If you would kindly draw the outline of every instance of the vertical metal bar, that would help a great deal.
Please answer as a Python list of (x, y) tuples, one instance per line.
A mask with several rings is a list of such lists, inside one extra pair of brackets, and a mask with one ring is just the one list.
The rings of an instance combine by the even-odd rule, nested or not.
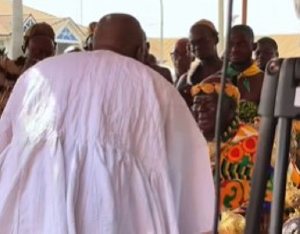
[(215, 162), (216, 162), (215, 169), (215, 186), (216, 196), (215, 209), (214, 232), (216, 234), (218, 234), (219, 215), (220, 211), (220, 188), (221, 184), (220, 179), (220, 160), (221, 148), (220, 150), (221, 142), (221, 128), (222, 118), (223, 100), (225, 89), (226, 73), (229, 61), (229, 52), (228, 50), (230, 41), (231, 29), (232, 18), (233, 4), (233, 0), (229, 0), (228, 3), (227, 26), (226, 43), (226, 47), (223, 65), (222, 69), (221, 86), (221, 90), (219, 95), (218, 102), (216, 121), (216, 127), (215, 132), (216, 144), (215, 149), (216, 147)]
[(252, 179), (251, 192), (250, 201), (249, 205), (247, 209), (246, 218), (246, 229), (245, 233), (248, 234), (260, 233), (260, 223), (265, 194), (265, 190), (267, 183), (268, 176), (266, 172), (269, 168), (271, 159), (276, 126), (276, 120), (273, 116), (269, 117), (262, 116), (260, 124), (258, 144), (257, 152), (257, 156), (254, 169), (254, 175)]
[(224, 0), (219, 0), (218, 13), (218, 17), (219, 39), (219, 44), (218, 42), (219, 49), (219, 53), (223, 53), (224, 49)]
[(247, 24), (247, 18), (248, 4), (248, 0), (243, 0), (242, 9), (242, 24)]
[(275, 234), (281, 234), (282, 232), (283, 217), (284, 207), (284, 201), (285, 197), (286, 185), (287, 172), (289, 160), (290, 139), (291, 133), (291, 126), (292, 120), (287, 118), (279, 118), (279, 124), (278, 149), (275, 169), (274, 178), (273, 198), (271, 212), (271, 218), (270, 233)]
[(160, 62), (163, 63), (164, 61), (164, 5), (163, 0), (160, 0)]

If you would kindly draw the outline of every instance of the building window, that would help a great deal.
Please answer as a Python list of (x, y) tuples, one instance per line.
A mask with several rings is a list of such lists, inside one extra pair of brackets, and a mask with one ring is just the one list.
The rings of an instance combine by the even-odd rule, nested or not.
[(62, 41), (69, 42), (76, 42), (78, 41), (71, 31), (67, 28), (64, 28), (57, 37), (57, 39)]
[(27, 19), (24, 24), (23, 27), (24, 32), (26, 32), (29, 28), (35, 24), (37, 23), (35, 22), (31, 17)]

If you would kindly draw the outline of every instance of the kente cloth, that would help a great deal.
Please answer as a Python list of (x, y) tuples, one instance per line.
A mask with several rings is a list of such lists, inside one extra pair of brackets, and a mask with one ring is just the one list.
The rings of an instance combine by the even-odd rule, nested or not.
[(150, 68), (137, 61), (109, 51), (101, 51), (72, 53), (46, 59), (27, 70), (18, 80), (1, 118), (0, 124), (0, 233), (37, 234), (154, 234), (201, 233), (211, 231), (213, 223), (215, 195), (207, 143), (198, 128), (184, 101), (171, 84)]
[[(234, 210), (240, 213), (244, 213), (249, 202), (251, 185), (251, 181), (252, 179), (256, 154), (258, 139), (258, 131), (246, 124), (240, 123), (237, 129), (227, 141), (222, 144), (220, 159), (221, 173), (221, 200), (220, 204), (221, 210)], [(269, 170), (267, 188), (265, 199), (264, 209), (269, 210), (269, 206), (272, 199), (272, 193), (273, 183), (272, 179), (273, 175), (273, 168), (270, 164)]]
[(251, 125), (255, 123), (255, 122), (258, 117), (258, 106), (256, 103), (248, 101), (242, 100), (244, 101), (239, 102), (238, 107), (238, 113), (239, 119), (243, 122)]

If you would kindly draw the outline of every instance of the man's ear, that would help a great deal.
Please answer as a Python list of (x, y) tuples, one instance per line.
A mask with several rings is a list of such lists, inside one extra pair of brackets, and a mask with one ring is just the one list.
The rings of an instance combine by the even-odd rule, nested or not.
[(219, 42), (219, 38), (220, 37), (216, 36), (215, 44), (216, 46)]
[(145, 55), (146, 55), (145, 51), (145, 47), (143, 46), (139, 46), (138, 48), (137, 46), (136, 52), (135, 59), (143, 63), (145, 62)]

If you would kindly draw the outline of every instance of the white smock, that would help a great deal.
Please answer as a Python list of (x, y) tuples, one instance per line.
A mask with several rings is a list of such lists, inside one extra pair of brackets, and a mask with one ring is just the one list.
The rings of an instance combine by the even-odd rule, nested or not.
[(109, 51), (73, 53), (44, 60), (30, 69), (21, 76), (15, 87), (0, 121), (0, 233), (9, 234), (157, 234), (187, 234), (206, 232), (212, 230), (214, 206), (214, 189), (207, 145), (183, 100), (174, 88), (156, 72), (134, 60)]

